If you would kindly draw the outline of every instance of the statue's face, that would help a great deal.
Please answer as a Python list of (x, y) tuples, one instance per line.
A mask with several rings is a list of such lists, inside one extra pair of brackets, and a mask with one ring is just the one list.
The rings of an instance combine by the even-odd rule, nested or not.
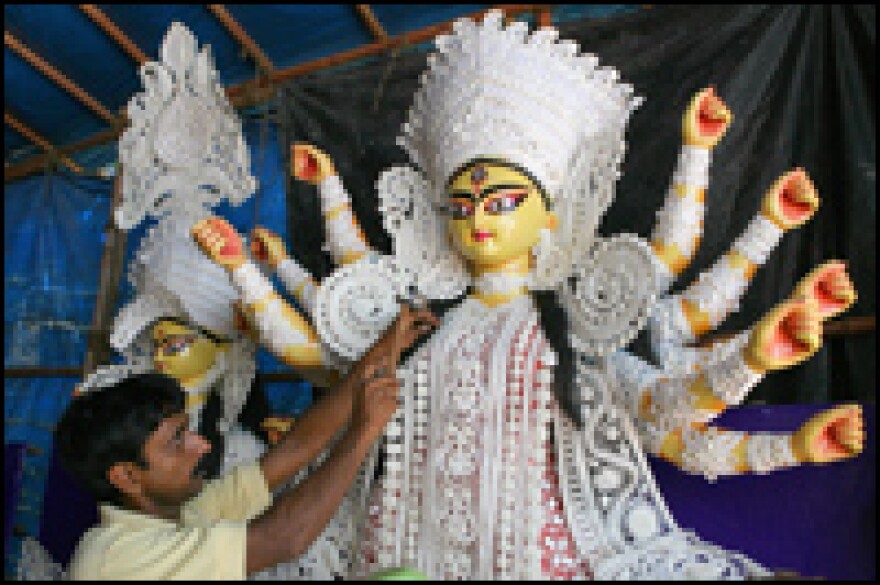
[(154, 345), (153, 362), (157, 371), (172, 376), (185, 388), (191, 388), (197, 385), (214, 364), (218, 355), (223, 349), (220, 344), (213, 341), (196, 330), (175, 322), (160, 320), (153, 326), (151, 334)]
[(537, 186), (526, 174), (501, 164), (489, 162), (475, 162), (464, 169), (451, 181), (447, 190), (451, 212), (448, 227), (451, 240), (455, 248), (473, 265), (484, 268), (500, 265), (529, 253), (538, 242), (542, 228), (555, 228), (556, 217), (548, 211)]

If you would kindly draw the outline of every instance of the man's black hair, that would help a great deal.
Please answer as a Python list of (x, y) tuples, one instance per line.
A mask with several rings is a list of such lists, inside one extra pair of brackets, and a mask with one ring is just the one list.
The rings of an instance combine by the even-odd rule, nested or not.
[(107, 480), (107, 471), (117, 463), (132, 462), (146, 468), (144, 448), (149, 436), (156, 430), (163, 419), (184, 411), (184, 392), (173, 378), (157, 373), (147, 373), (127, 378), (108, 388), (93, 391), (74, 397), (54, 431), (54, 447), (64, 468), (99, 500), (123, 505), (121, 492)]

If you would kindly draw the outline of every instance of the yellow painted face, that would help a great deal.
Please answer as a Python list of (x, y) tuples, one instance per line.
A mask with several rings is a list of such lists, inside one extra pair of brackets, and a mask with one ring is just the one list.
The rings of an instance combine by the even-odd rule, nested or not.
[(172, 321), (160, 320), (153, 326), (151, 334), (154, 345), (153, 361), (156, 370), (174, 378), (185, 388), (191, 388), (197, 385), (214, 364), (219, 353), (225, 350), (222, 344), (211, 340), (196, 330)]
[(485, 269), (506, 264), (529, 253), (539, 241), (541, 230), (545, 228), (556, 229), (556, 216), (547, 209), (537, 185), (524, 173), (499, 163), (479, 161), (471, 164), (456, 175), (447, 188), (450, 208), (449, 234), (454, 247), (474, 266)]

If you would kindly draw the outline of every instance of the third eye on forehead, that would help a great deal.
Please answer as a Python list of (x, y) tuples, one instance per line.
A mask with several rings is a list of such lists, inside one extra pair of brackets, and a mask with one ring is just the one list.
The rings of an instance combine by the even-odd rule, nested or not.
[(529, 190), (529, 186), (524, 184), (497, 184), (488, 186), (477, 194), (470, 191), (458, 190), (451, 191), (448, 198), (456, 198), (467, 199), (475, 201), (480, 201), (498, 192), (512, 190), (525, 191)]

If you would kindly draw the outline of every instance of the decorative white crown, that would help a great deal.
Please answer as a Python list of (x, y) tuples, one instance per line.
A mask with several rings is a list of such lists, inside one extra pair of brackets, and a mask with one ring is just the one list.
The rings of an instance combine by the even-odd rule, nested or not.
[(618, 73), (614, 68), (599, 67), (597, 58), (590, 54), (579, 55), (579, 46), (573, 41), (557, 41), (556, 29), (543, 28), (529, 35), (526, 22), (513, 22), (505, 28), (501, 11), (490, 11), (480, 25), (466, 18), (455, 22), (452, 34), (437, 37), (437, 51), (429, 57), (429, 68), (423, 75), (399, 143), (426, 175), (436, 194), (463, 163), (478, 157), (500, 158), (520, 165), (536, 177), (552, 199), (561, 196), (573, 159), (579, 150), (596, 141), (605, 146), (612, 164), (614, 151), (621, 147), (627, 118), (641, 100), (634, 97), (631, 86), (617, 81)]
[(179, 216), (182, 212), (197, 213), (226, 199), (238, 205), (256, 190), (256, 180), (250, 173), (249, 155), (242, 134), (241, 125), (226, 97), (213, 64), (208, 46), (199, 50), (194, 36), (184, 25), (174, 22), (166, 33), (160, 50), (161, 62), (147, 62), (139, 70), (145, 89), (130, 100), (127, 109), (130, 126), (122, 135), (119, 147), (119, 159), (122, 165), (122, 202), (114, 216), (120, 229), (131, 229), (149, 215), (158, 218), (173, 211)]

